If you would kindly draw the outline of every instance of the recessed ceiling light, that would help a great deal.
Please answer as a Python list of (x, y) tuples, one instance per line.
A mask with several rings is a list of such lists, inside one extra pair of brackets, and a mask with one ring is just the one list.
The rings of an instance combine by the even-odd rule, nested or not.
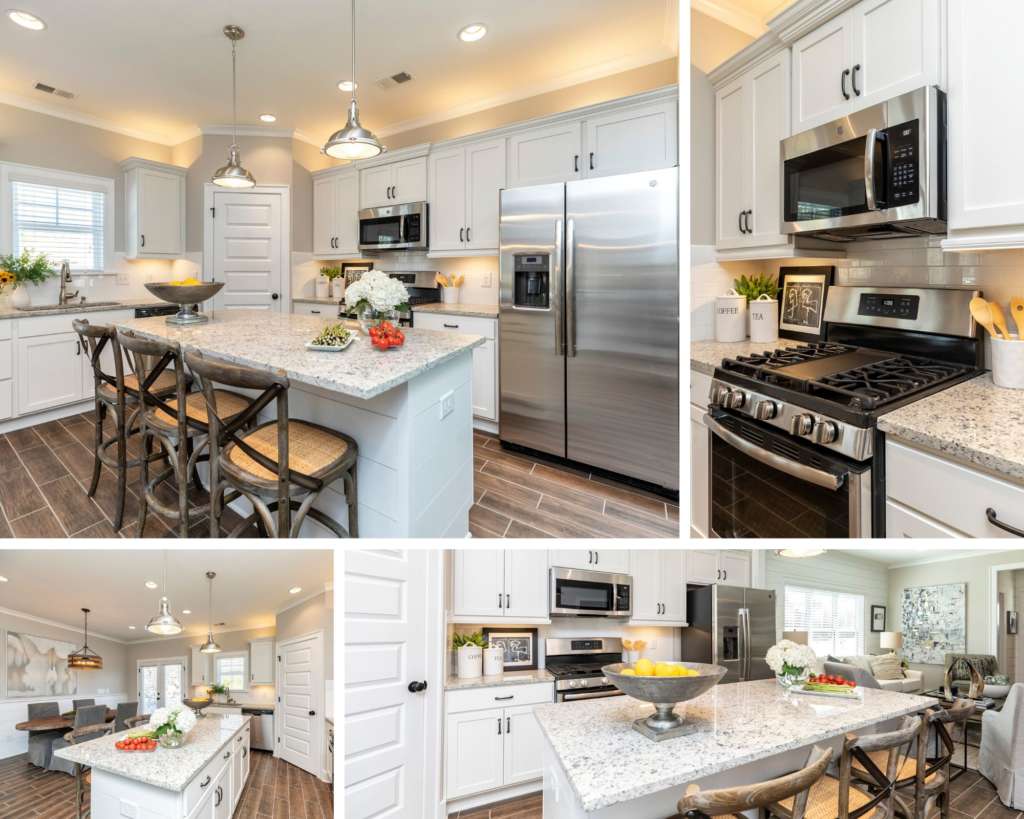
[(187, 609), (183, 609), (182, 612), (182, 613), (187, 615), (192, 613), (191, 610)]
[(127, 628), (129, 628), (129, 630), (135, 630), (137, 626), (131, 625)]
[(9, 582), (8, 581), (8, 578), (4, 576), (0, 575), (0, 582), (5, 583)]
[(272, 123), (276, 121), (276, 116), (271, 114), (261, 114), (259, 118), (262, 121), (268, 123)]
[(46, 24), (43, 20), (28, 12), (14, 9), (7, 10), (7, 15), (11, 21), (24, 28), (36, 31), (42, 30), (46, 28)]
[(151, 589), (155, 589), (159, 586), (156, 582), (150, 580), (145, 582), (145, 584), (146, 588)]
[(347, 92), (351, 92), (358, 88), (358, 84), (350, 80), (343, 80), (338, 83), (338, 87), (340, 91)]
[(487, 34), (487, 29), (485, 25), (480, 23), (475, 23), (466, 26), (460, 30), (458, 35), (459, 39), (465, 42), (473, 42), (481, 39)]
[(289, 589), (289, 593), (292, 594), (296, 594), (301, 592), (302, 588), (298, 586), (296, 586)]

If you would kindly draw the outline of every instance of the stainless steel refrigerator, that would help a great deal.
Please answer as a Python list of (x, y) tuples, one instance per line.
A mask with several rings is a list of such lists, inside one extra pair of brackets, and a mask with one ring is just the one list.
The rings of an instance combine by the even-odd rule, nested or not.
[(774, 674), (768, 666), (765, 657), (768, 650), (776, 641), (775, 621), (776, 615), (775, 591), (719, 585), (701, 586), (690, 585), (687, 591), (687, 618), (690, 626), (682, 630), (682, 659), (688, 661), (710, 663), (724, 666), (727, 670), (723, 683), (772, 678)]
[(678, 176), (676, 168), (506, 190), (500, 194), (500, 393), (499, 434), (502, 441), (575, 461), (674, 490), (679, 489), (679, 357)]

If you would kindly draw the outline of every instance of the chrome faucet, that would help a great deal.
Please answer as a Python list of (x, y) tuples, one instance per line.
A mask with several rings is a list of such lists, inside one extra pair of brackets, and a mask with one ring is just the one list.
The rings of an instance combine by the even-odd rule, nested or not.
[(69, 303), (80, 294), (78, 289), (71, 293), (67, 293), (67, 285), (73, 284), (70, 263), (66, 260), (62, 264), (60, 274), (60, 282), (59, 305), (63, 306)]

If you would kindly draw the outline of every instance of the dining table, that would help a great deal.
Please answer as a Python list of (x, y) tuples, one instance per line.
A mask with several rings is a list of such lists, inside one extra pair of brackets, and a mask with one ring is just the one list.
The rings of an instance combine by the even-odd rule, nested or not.
[[(74, 728), (75, 711), (57, 716), (43, 717), (20, 722), (14, 725), (16, 730), (27, 731), (70, 730)], [(111, 722), (116, 718), (116, 710), (107, 708), (104, 721)]]

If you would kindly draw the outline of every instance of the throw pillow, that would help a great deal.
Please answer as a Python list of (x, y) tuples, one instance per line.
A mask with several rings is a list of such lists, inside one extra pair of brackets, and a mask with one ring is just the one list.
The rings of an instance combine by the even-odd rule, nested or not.
[(873, 657), (866, 655), (854, 655), (843, 658), (843, 662), (847, 664), (857, 666), (869, 674), (873, 674), (872, 666), (871, 664)]
[(1008, 685), (1010, 681), (1008, 676), (1003, 674), (992, 674), (984, 677), (984, 682), (987, 684)]
[(842, 663), (843, 660), (830, 654), (826, 658), (826, 662), (838, 663)]
[(902, 680), (904, 677), (899, 658), (894, 654), (889, 654), (873, 657), (871, 662), (872, 674), (878, 680)]

